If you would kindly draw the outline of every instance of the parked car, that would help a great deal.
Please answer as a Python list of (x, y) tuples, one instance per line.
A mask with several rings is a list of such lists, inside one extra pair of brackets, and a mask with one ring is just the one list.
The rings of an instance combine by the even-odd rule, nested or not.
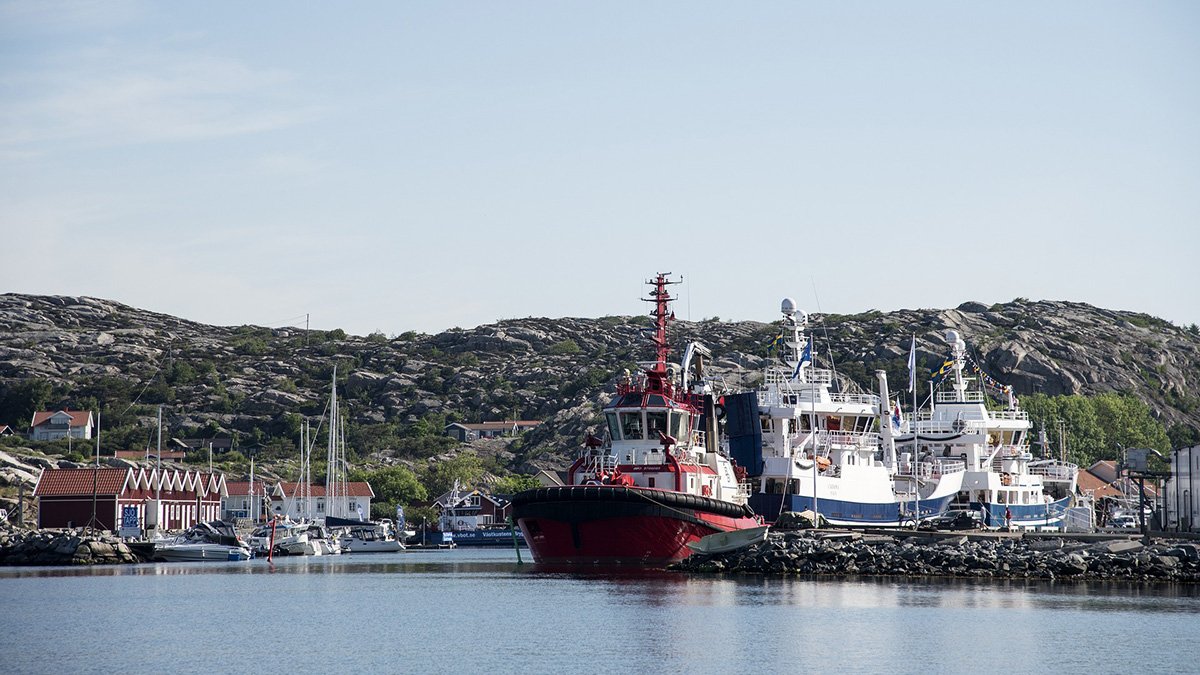
[(919, 529), (932, 531), (937, 530), (971, 530), (984, 528), (984, 520), (980, 511), (971, 509), (951, 509), (940, 515), (927, 518), (921, 521)]
[(1138, 529), (1140, 526), (1137, 516), (1133, 514), (1122, 514), (1113, 518), (1111, 525), (1112, 528), (1131, 529)]

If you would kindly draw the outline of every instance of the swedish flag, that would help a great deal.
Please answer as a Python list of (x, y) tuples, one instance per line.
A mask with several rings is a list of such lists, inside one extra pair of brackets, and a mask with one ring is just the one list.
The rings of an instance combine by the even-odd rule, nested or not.
[(954, 360), (945, 360), (940, 368), (931, 378), (934, 385), (938, 384), (950, 371), (954, 363)]
[(780, 347), (783, 341), (784, 337), (783, 332), (782, 332), (772, 340), (768, 347), (768, 351), (769, 353)]

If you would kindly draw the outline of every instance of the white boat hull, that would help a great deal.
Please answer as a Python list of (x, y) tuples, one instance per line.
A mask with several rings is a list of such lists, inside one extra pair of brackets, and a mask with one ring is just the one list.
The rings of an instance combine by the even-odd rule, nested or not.
[(228, 546), (217, 544), (164, 544), (156, 547), (154, 556), (156, 560), (168, 562), (190, 562), (194, 561), (219, 562), (247, 560), (252, 556), (248, 548)]

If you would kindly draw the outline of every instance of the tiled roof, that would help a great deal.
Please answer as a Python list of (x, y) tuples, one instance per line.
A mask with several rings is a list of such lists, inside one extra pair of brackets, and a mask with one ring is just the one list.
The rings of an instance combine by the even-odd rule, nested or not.
[(94, 486), (97, 495), (115, 495), (120, 493), (131, 470), (116, 468), (68, 468), (66, 469), (47, 469), (43, 471), (34, 492), (34, 496), (73, 496), (92, 495)]
[(1099, 477), (1087, 470), (1078, 472), (1077, 483), (1079, 490), (1084, 491), (1092, 491), (1094, 496), (1097, 498), (1109, 496), (1121, 496), (1120, 490), (1114, 487)]
[[(250, 481), (232, 481), (226, 483), (226, 491), (228, 496), (246, 496), (250, 494)], [(262, 481), (255, 481), (254, 486), (254, 494), (262, 496), (268, 493), (268, 485)]]
[[(369, 484), (365, 482), (348, 482), (346, 485), (348, 495), (358, 497), (373, 497), (375, 496)], [(296, 482), (283, 482), (278, 485), (285, 496), (290, 497), (294, 495), (300, 497), (302, 485)], [(313, 497), (326, 497), (326, 490), (324, 484), (318, 485), (314, 484), (309, 487), (310, 493)]]
[(1087, 470), (1101, 479), (1106, 482), (1113, 482), (1119, 477), (1119, 473), (1117, 469), (1117, 462), (1110, 460), (1100, 460), (1093, 463)]
[(74, 411), (66, 410), (64, 411), (41, 411), (35, 412), (32, 422), (30, 426), (34, 427), (38, 426), (57, 414), (61, 412), (68, 414), (71, 418), (70, 427), (77, 427), (87, 426), (90, 421), (91, 411)]

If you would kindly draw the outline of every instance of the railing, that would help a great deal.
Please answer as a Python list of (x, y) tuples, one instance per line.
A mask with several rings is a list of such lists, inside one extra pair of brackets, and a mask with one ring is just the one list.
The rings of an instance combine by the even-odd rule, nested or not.
[(980, 403), (984, 401), (984, 397), (983, 392), (977, 391), (964, 391), (961, 396), (955, 391), (938, 391), (935, 399), (937, 403), (956, 403), (961, 402), (976, 403)]
[[(814, 445), (820, 450), (827, 450), (831, 448), (880, 448), (880, 435), (875, 432), (818, 431), (816, 434), (802, 433), (789, 436), (789, 446), (794, 449), (803, 446), (810, 450)], [(769, 441), (764, 438), (764, 445), (770, 445)]]
[(926, 462), (900, 461), (897, 465), (897, 474), (903, 476), (913, 476), (922, 480), (931, 480), (940, 479), (943, 475), (965, 470), (965, 462), (939, 458), (932, 462)]
[(1028, 469), (1030, 474), (1041, 476), (1045, 479), (1060, 481), (1070, 481), (1074, 479), (1078, 473), (1078, 466), (1070, 463), (1066, 463), (1053, 460), (1031, 464)]
[(828, 386), (832, 384), (833, 377), (832, 371), (825, 369), (816, 369), (810, 368), (805, 371), (805, 380), (802, 384), (797, 380), (792, 379), (794, 370), (777, 366), (768, 366), (764, 372), (764, 385), (784, 385), (796, 388), (800, 386), (806, 387), (813, 386)]
[(937, 433), (941, 434), (958, 433), (977, 433), (986, 430), (986, 423), (981, 420), (932, 420), (929, 412), (923, 412), (918, 414), (915, 425), (917, 433)]
[(939, 478), (944, 475), (947, 474), (965, 471), (966, 467), (966, 463), (961, 460), (954, 460), (938, 458), (933, 463), (934, 465), (932, 475), (935, 478)]
[(996, 420), (1019, 421), (1027, 421), (1029, 418), (1027, 412), (1018, 410), (989, 410), (988, 415), (991, 419)]
[(615, 469), (618, 464), (618, 458), (614, 454), (606, 452), (597, 453), (593, 450), (586, 455), (582, 468), (584, 474), (596, 474)]

